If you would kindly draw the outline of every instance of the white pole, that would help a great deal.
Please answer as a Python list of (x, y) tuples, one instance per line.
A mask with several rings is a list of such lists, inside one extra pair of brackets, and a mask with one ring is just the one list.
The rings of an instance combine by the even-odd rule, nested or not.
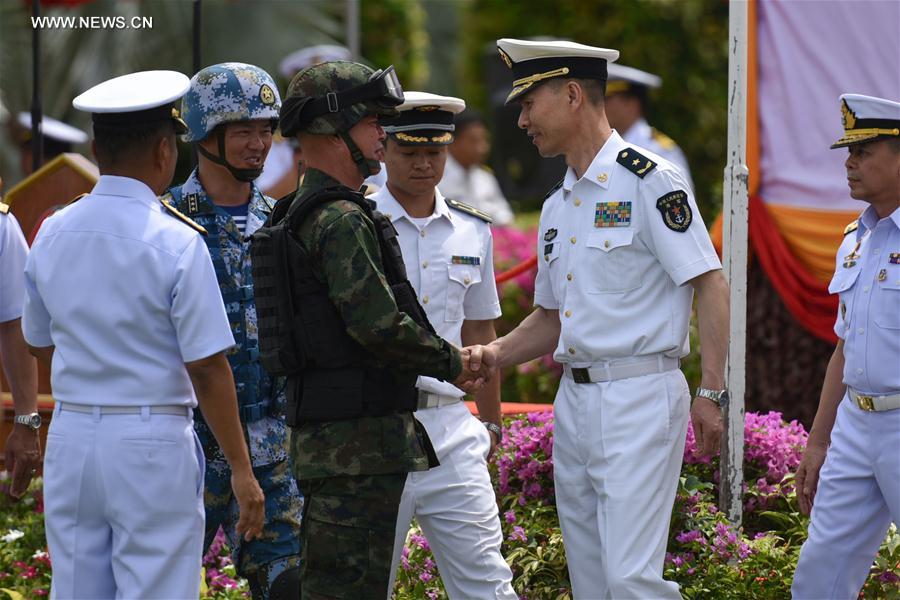
[(352, 60), (357, 61), (360, 59), (360, 0), (346, 0), (345, 4), (346, 10), (345, 33), (345, 43), (352, 56)]
[(726, 379), (730, 394), (730, 402), (725, 412), (725, 431), (721, 456), (720, 509), (726, 512), (731, 522), (737, 525), (742, 519), (742, 509), (746, 327), (747, 264), (748, 258), (748, 170), (746, 163), (746, 124), (748, 4), (747, 0), (730, 0), (729, 16), (728, 156), (724, 174), (723, 223), (723, 267), (731, 289), (729, 354), (726, 369)]

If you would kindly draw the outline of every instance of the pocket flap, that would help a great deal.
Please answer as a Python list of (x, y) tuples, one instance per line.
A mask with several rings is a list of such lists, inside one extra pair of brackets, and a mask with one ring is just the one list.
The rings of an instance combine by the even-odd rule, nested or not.
[(588, 237), (587, 246), (607, 252), (620, 247), (631, 245), (633, 240), (634, 229), (625, 229), (601, 228), (591, 232)]
[(473, 265), (455, 264), (448, 265), (448, 278), (466, 287), (481, 281), (481, 273), (479, 268)]
[(828, 290), (830, 294), (834, 294), (844, 292), (852, 287), (858, 277), (861, 268), (849, 269), (841, 268), (836, 272), (829, 285)]

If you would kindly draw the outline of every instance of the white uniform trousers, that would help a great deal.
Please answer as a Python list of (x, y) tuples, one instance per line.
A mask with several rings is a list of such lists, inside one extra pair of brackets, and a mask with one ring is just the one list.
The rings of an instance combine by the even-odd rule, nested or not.
[(203, 455), (189, 416), (144, 413), (140, 414), (88, 414), (59, 409), (59, 403), (50, 424), (44, 464), (45, 527), (53, 569), (51, 599), (135, 599), (196, 600), (199, 594), (204, 526), (203, 493)]
[(663, 580), (662, 573), (671, 514), (681, 467), (689, 414), (690, 399), (687, 384), (681, 370), (677, 370), (608, 382), (580, 384), (563, 375), (554, 406), (554, 439), (553, 450), (555, 494), (574, 598), (580, 600), (681, 598), (677, 583)]
[(891, 520), (900, 524), (900, 409), (880, 412), (865, 412), (851, 402), (845, 395), (838, 412), (825, 462), (821, 470), (808, 532), (808, 539), (803, 545), (792, 585), (792, 598), (804, 600), (855, 599), (863, 585)]
[(451, 600), (518, 600), (511, 586), (512, 572), (500, 552), (502, 535), (495, 495), (487, 469), (486, 457), (490, 447), (490, 435), (481, 422), (473, 417), (464, 403), (459, 403), (420, 410), (414, 414), (427, 430), (441, 465), (428, 471), (410, 473), (407, 478), (398, 514), (389, 590), (392, 591), (397, 569), (412, 517), (416, 517), (432, 549), (445, 588)]

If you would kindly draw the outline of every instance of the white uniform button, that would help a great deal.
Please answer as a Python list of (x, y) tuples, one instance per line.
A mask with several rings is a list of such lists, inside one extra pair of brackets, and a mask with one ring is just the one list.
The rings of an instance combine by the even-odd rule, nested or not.
[(581, 201), (580, 198), (576, 198), (574, 201), (574, 205), (577, 207), (581, 205)]
[(428, 268), (428, 261), (424, 261), (422, 264), (423, 269), (424, 268)]
[(863, 373), (863, 369), (861, 368), (859, 368), (856, 370), (857, 374), (861, 374)]
[(463, 281), (465, 285), (466, 284), (467, 285), (471, 283), (471, 281), (470, 277), (466, 276)]
[(429, 300), (429, 296), (427, 295), (425, 295), (422, 299), (422, 303), (424, 304), (428, 304)]
[(604, 242), (604, 246), (605, 248), (609, 248), (610, 244), (610, 242), (609, 240), (605, 240)]
[(564, 314), (567, 317), (571, 317), (572, 313), (570, 310), (566, 310)]
[(575, 350), (574, 347), (569, 347), (568, 349), (568, 353), (573, 355), (575, 354)]
[(423, 239), (426, 235), (426, 234), (425, 230), (421, 230), (420, 233), (420, 235)]
[(572, 273), (568, 273), (566, 276), (566, 277), (568, 281), (572, 281), (573, 279), (573, 275)]
[(573, 236), (570, 238), (570, 242), (573, 244), (577, 243), (575, 242), (577, 241), (575, 236)]
[(869, 286), (865, 286), (863, 289), (864, 292), (868, 292), (870, 288)]
[(864, 333), (864, 329), (863, 328), (859, 328), (858, 330), (858, 334), (862, 334)]

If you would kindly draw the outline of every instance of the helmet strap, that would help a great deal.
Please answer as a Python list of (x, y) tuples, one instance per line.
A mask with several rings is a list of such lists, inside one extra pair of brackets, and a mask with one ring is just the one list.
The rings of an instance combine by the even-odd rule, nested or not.
[(361, 151), (358, 146), (353, 140), (348, 131), (342, 131), (339, 135), (344, 142), (350, 152), (352, 159), (365, 179), (373, 174), (378, 173), (381, 167), (379, 161), (366, 158)]
[(216, 130), (218, 151), (220, 155), (215, 155), (206, 150), (200, 143), (195, 144), (198, 152), (206, 158), (215, 163), (224, 166), (232, 175), (236, 180), (249, 183), (253, 181), (261, 175), (263, 169), (241, 169), (233, 166), (227, 161), (225, 149), (224, 131), (224, 127), (217, 127)]

